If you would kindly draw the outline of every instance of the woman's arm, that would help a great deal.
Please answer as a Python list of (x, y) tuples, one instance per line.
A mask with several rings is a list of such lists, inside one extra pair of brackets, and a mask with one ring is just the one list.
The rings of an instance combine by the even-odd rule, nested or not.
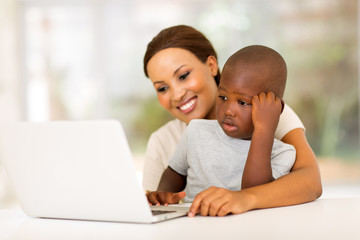
[(265, 208), (298, 204), (313, 201), (320, 197), (322, 193), (322, 187), (319, 168), (315, 155), (308, 143), (303, 129), (298, 128), (291, 131), (283, 137), (282, 141), (294, 146), (296, 150), (296, 160), (290, 173), (270, 183), (247, 189), (243, 191), (252, 199), (249, 204), (249, 209)]
[[(308, 143), (303, 129), (298, 128), (291, 131), (283, 137), (282, 141), (293, 145), (296, 150), (296, 161), (290, 173), (269, 183), (246, 189), (239, 191), (231, 191), (224, 189), (212, 187), (206, 190), (197, 195), (194, 200), (189, 212), (189, 216), (193, 216), (197, 213), (204, 215), (214, 215), (223, 216), (230, 213), (242, 213), (254, 209), (277, 207), (298, 204), (313, 201), (320, 197), (322, 193), (322, 187), (319, 169), (315, 155)], [(208, 204), (218, 196), (222, 196), (222, 202), (218, 204)]]

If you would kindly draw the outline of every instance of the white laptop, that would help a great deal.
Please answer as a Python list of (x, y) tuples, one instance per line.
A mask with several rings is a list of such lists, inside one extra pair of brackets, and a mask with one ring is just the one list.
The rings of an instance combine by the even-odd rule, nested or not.
[(110, 221), (148, 223), (155, 222), (186, 215), (190, 205), (162, 206), (171, 212), (164, 214), (153, 215), (143, 190), (138, 181), (132, 155), (127, 140), (120, 122), (113, 120), (97, 120), (95, 121), (65, 121), (38, 123), (22, 122), (0, 124), (0, 159), (4, 164), (24, 212), (30, 216), (36, 217), (70, 219)]

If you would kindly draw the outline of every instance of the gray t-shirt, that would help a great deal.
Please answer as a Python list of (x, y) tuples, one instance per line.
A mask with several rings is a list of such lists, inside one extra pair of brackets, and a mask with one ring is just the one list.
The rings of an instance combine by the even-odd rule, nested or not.
[[(187, 177), (187, 183), (185, 188), (186, 196), (184, 202), (192, 202), (195, 196), (200, 192), (212, 186), (220, 187), (235, 191), (241, 190), (241, 186), (242, 176), (250, 145), (251, 141), (230, 137), (225, 134), (216, 120), (209, 120), (197, 119), (191, 121), (187, 127), (174, 153), (169, 161), (169, 166), (178, 173)], [(289, 172), (295, 161), (295, 149), (292, 145), (286, 144), (274, 138), (273, 147), (271, 157), (272, 174), (275, 179), (281, 177)]]

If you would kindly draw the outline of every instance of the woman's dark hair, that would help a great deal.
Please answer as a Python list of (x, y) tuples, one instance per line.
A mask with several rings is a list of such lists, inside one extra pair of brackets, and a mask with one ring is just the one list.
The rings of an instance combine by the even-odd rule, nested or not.
[[(149, 77), (147, 70), (147, 65), (150, 59), (158, 52), (164, 49), (171, 48), (179, 48), (187, 50), (193, 53), (201, 62), (206, 63), (208, 56), (213, 56), (217, 59), (217, 55), (211, 43), (203, 34), (192, 27), (184, 25), (179, 25), (164, 29), (157, 34), (149, 43), (144, 57), (144, 70), (146, 77)], [(220, 71), (218, 70), (217, 74), (214, 78), (217, 85), (219, 84), (220, 78)]]

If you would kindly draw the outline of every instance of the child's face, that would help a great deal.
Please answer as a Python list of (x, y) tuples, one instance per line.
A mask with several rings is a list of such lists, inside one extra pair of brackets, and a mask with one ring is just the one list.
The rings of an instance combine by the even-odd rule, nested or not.
[(253, 96), (258, 95), (261, 91), (264, 80), (265, 79), (264, 74), (261, 74), (256, 71), (252, 71), (248, 66), (235, 71), (228, 69), (224, 69), (218, 89), (218, 96), (216, 108), (217, 119), (224, 132), (231, 137), (245, 139), (251, 139), (254, 128), (252, 120), (252, 100)]

